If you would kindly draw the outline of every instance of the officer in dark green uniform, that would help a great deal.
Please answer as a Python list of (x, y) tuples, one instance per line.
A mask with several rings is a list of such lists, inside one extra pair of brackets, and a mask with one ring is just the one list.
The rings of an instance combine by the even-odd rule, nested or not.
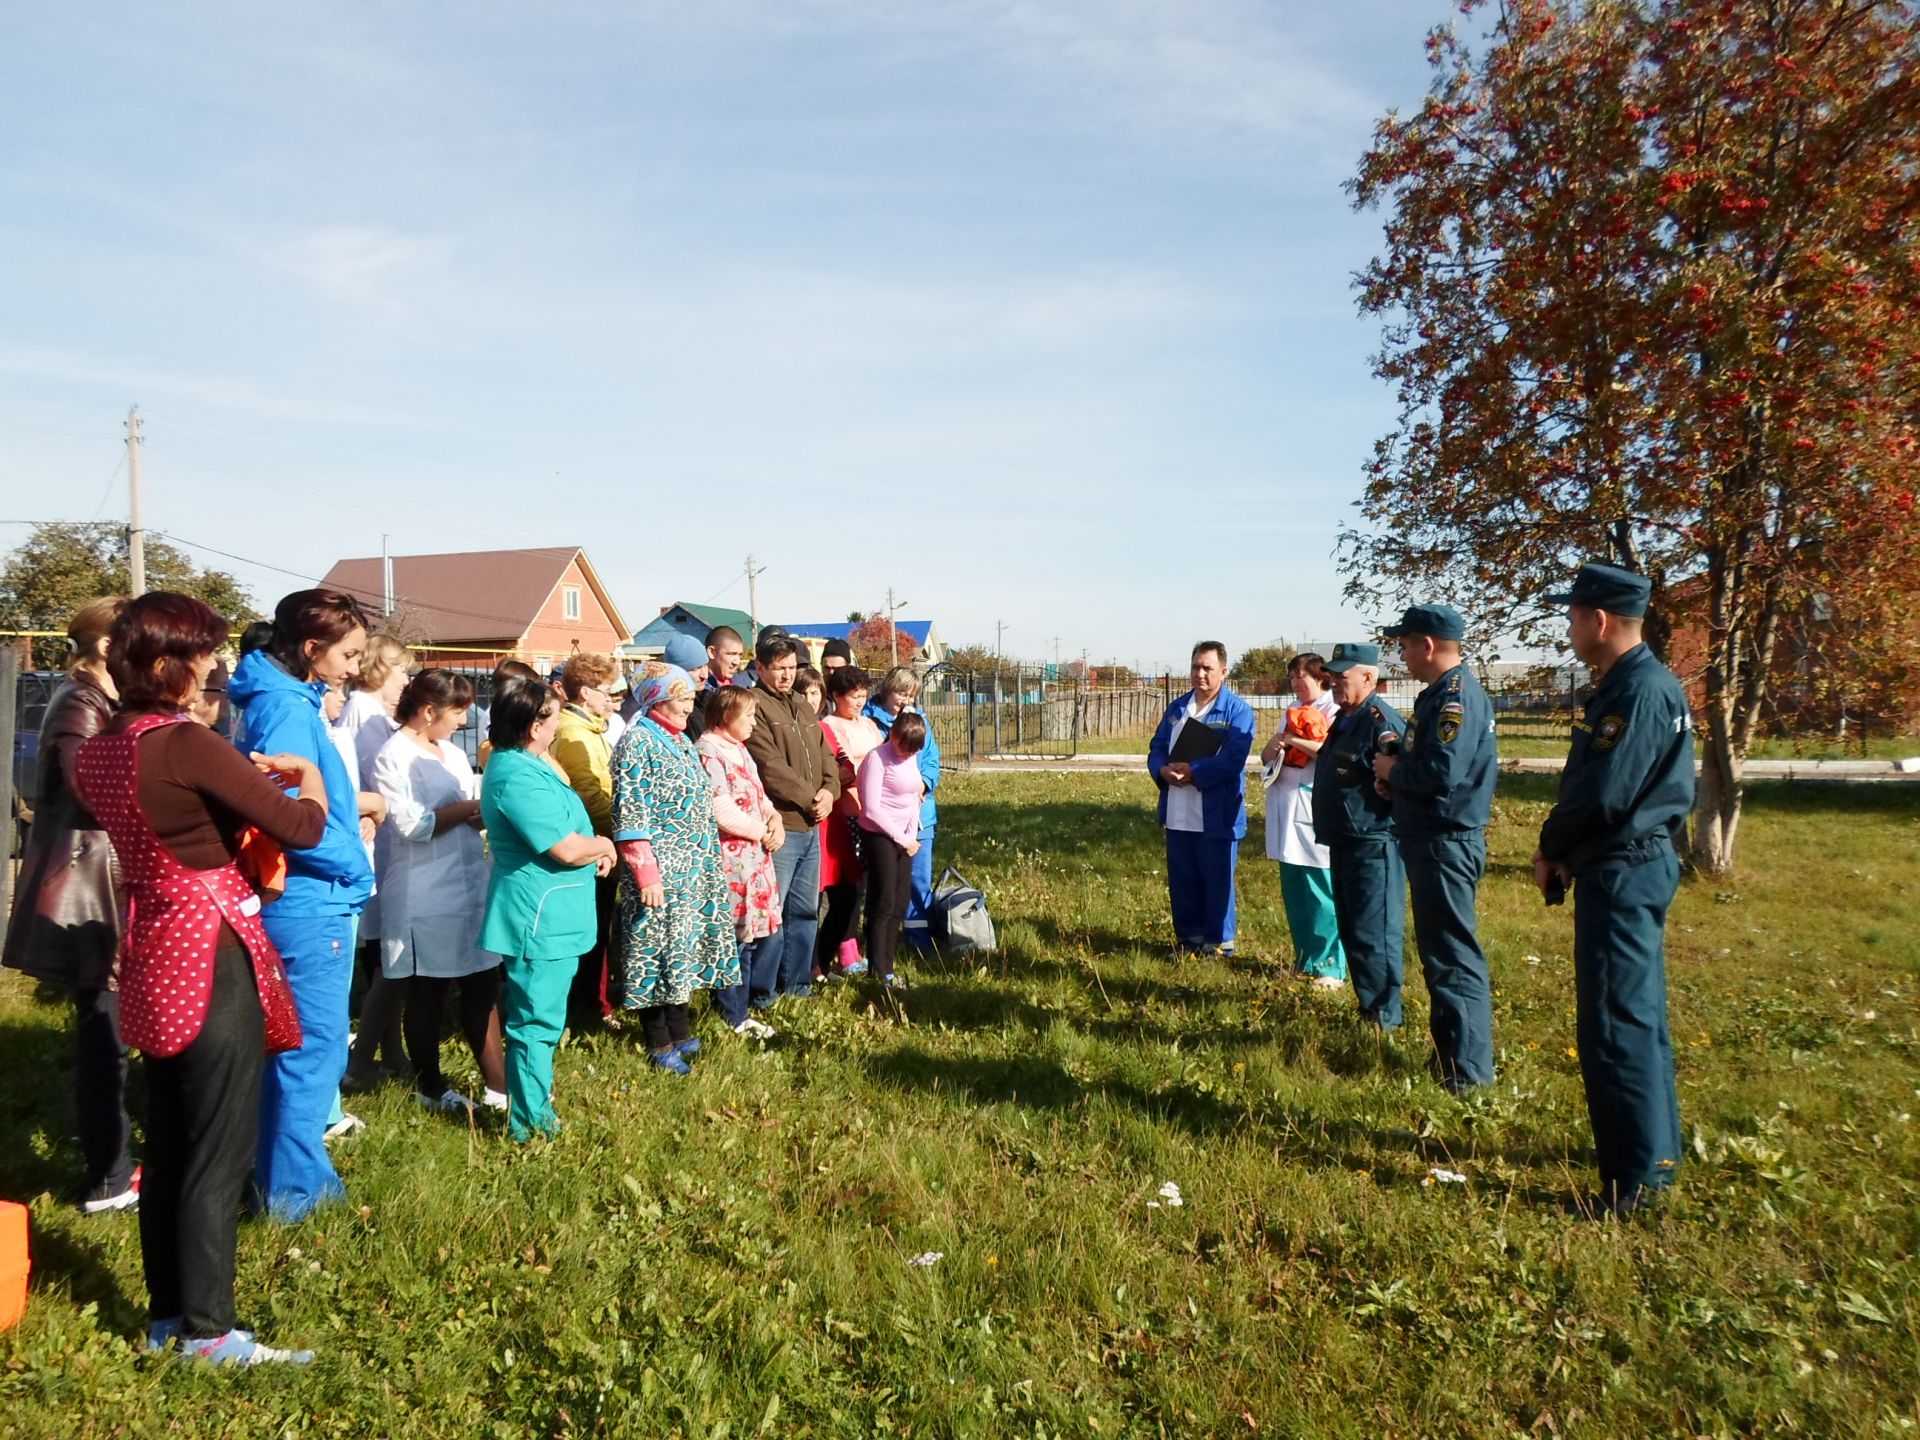
[(1316, 837), (1329, 848), (1336, 919), (1360, 1012), (1385, 1030), (1400, 1026), (1405, 912), (1405, 877), (1400, 855), (1391, 835), (1391, 802), (1377, 792), (1372, 764), (1380, 749), (1397, 747), (1405, 725), (1398, 713), (1376, 691), (1381, 654), (1377, 645), (1338, 644), (1325, 668), (1333, 675), (1332, 696), (1341, 709), (1316, 757), (1312, 803)]
[(1548, 603), (1570, 605), (1569, 632), (1573, 650), (1598, 676), (1597, 688), (1574, 727), (1556, 804), (1544, 824), (1534, 862), (1535, 880), (1551, 904), (1573, 885), (1577, 1040), (1600, 1176), (1600, 1212), (1628, 1215), (1669, 1186), (1683, 1152), (1667, 1008), (1663, 942), (1665, 918), (1681, 873), (1675, 845), (1694, 802), (1695, 772), (1689, 703), (1681, 684), (1641, 641), (1641, 627), (1652, 588), (1646, 578), (1606, 564), (1583, 564), (1570, 591), (1545, 597)]
[(1391, 791), (1395, 833), (1409, 882), (1417, 947), (1430, 999), (1430, 1026), (1441, 1083), (1455, 1093), (1494, 1081), (1491, 993), (1488, 963), (1477, 939), (1476, 898), (1486, 859), (1486, 835), (1498, 768), (1491, 699), (1462, 660), (1463, 618), (1449, 606), (1426, 604), (1412, 606), (1385, 634), (1398, 640), (1409, 673), (1427, 684), (1417, 700), (1398, 756), (1384, 754), (1374, 761), (1375, 776)]

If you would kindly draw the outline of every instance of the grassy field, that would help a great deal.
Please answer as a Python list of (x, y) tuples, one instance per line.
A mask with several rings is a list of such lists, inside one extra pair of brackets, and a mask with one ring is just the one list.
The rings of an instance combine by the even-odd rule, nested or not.
[(1495, 980), (1499, 1085), (1461, 1102), (1426, 1077), (1423, 989), (1410, 981), (1408, 1029), (1382, 1045), (1335, 1000), (1289, 984), (1276, 874), (1251, 844), (1242, 871), (1242, 958), (1169, 965), (1159, 850), (1144, 776), (956, 776), (944, 793), (940, 851), (989, 891), (1005, 948), (984, 964), (925, 965), (898, 1012), (851, 988), (775, 1014), (785, 1033), (765, 1048), (711, 1033), (691, 1081), (648, 1074), (618, 1037), (562, 1050), (557, 1103), (570, 1128), (555, 1144), (527, 1150), (420, 1111), (395, 1090), (356, 1103), (372, 1128), (339, 1152), (352, 1200), (297, 1228), (242, 1227), (239, 1304), (265, 1339), (323, 1351), (306, 1373), (197, 1374), (138, 1352), (144, 1305), (134, 1217), (82, 1220), (65, 1200), (79, 1170), (63, 1117), (64, 1013), (11, 975), (0, 986), (0, 1194), (31, 1201), (36, 1229), (36, 1293), (21, 1329), (0, 1339), (0, 1430), (10, 1436), (1431, 1436), (1898, 1436), (1920, 1424), (1920, 793), (1909, 787), (1756, 787), (1735, 884), (1689, 883), (1676, 906), (1670, 953), (1681, 1101), (1693, 1153), (1668, 1208), (1627, 1226), (1568, 1217), (1560, 1204), (1591, 1178), (1574, 1043), (1567, 911), (1544, 911), (1521, 876), (1552, 777), (1504, 777), (1481, 916)]

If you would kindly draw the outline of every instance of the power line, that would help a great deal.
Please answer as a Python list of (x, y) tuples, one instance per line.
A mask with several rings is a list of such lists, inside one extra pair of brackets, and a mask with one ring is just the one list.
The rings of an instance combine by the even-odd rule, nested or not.
[(124, 448), (109, 478), (92, 518), (88, 523), (97, 523), (112, 493), (115, 481), (126, 462), (126, 455)]

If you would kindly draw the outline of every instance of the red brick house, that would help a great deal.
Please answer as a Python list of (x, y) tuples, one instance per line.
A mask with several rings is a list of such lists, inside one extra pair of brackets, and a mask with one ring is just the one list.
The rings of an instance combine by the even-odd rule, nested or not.
[[(543, 548), (391, 557), (394, 624), (425, 664), (485, 668), (504, 658), (522, 659), (543, 673), (575, 652), (616, 653), (632, 633), (580, 547)], [(353, 594), (376, 618), (384, 612), (383, 560), (378, 556), (337, 561), (321, 583)]]

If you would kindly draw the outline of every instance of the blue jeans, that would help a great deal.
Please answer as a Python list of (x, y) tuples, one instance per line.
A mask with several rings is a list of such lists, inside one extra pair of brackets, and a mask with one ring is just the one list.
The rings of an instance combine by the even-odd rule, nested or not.
[(760, 969), (764, 968), (773, 985), (767, 993), (787, 993), (810, 987), (820, 899), (819, 873), (820, 839), (817, 829), (788, 829), (784, 845), (771, 856), (782, 899), (782, 927), (767, 939), (752, 985), (757, 996)]
[(904, 923), (905, 937), (918, 953), (925, 955), (933, 946), (929, 924), (934, 884), (933, 854), (937, 826), (924, 826), (918, 831), (919, 849), (911, 859), (910, 884)]
[(780, 937), (777, 930), (773, 936), (740, 944), (738, 953), (741, 979), (738, 984), (717, 988), (714, 992), (715, 1003), (725, 1023), (735, 1028), (748, 1018), (755, 966), (760, 953)]
[(322, 1203), (344, 1196), (345, 1189), (329, 1158), (323, 1134), (345, 1070), (355, 917), (350, 915), (275, 917), (270, 908), (262, 921), (282, 960), (300, 1017), (304, 1041), (299, 1049), (267, 1057), (262, 1082), (255, 1183), (262, 1208), (277, 1221), (299, 1221)]

